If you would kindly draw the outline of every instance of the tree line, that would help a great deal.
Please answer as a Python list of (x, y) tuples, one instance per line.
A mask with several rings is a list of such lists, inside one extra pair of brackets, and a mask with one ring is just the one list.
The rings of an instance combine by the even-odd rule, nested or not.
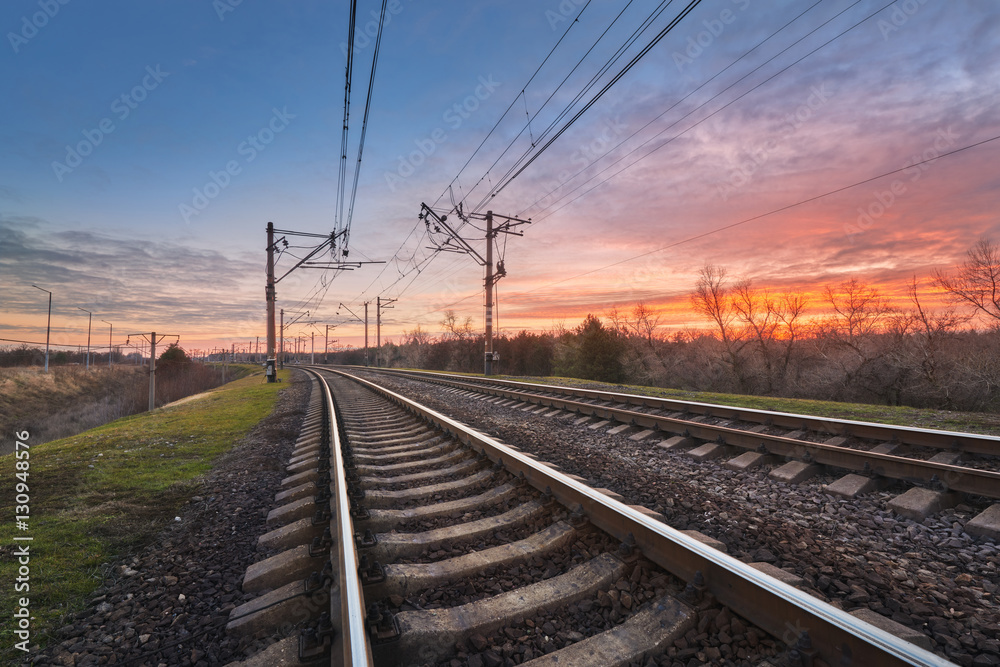
[[(1000, 406), (1000, 249), (986, 237), (969, 250), (965, 261), (952, 272), (936, 272), (925, 284), (914, 277), (907, 287), (905, 306), (894, 305), (877, 287), (855, 278), (823, 288), (821, 304), (810, 304), (801, 293), (773, 293), (745, 278), (731, 277), (723, 266), (704, 266), (690, 295), (690, 306), (712, 324), (709, 329), (664, 331), (660, 315), (644, 303), (585, 318), (578, 326), (539, 333), (525, 332), (494, 337), (494, 348), (501, 358), (493, 364), (496, 373), (531, 376), (557, 375), (615, 383), (627, 383), (695, 390), (964, 410), (997, 410)], [(445, 333), (433, 338), (419, 327), (405, 333), (400, 342), (386, 342), (378, 352), (382, 366), (463, 372), (482, 372), (485, 338), (472, 328), (471, 318), (460, 319), (450, 310), (441, 323)], [(953, 307), (934, 312), (926, 303), (929, 288), (947, 295)], [(364, 364), (362, 349), (337, 353), (337, 363)], [(810, 309), (818, 305), (823, 315), (810, 315)]]

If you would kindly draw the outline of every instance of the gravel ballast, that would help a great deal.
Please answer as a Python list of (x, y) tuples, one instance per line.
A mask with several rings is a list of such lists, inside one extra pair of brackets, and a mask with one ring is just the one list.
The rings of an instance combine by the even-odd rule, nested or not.
[(848, 612), (863, 607), (923, 633), (931, 640), (931, 649), (959, 665), (1000, 665), (1000, 606), (997, 602), (999, 548), (992, 539), (972, 537), (963, 531), (964, 524), (986, 506), (972, 499), (920, 522), (902, 518), (886, 508), (887, 501), (907, 489), (902, 483), (849, 501), (823, 492), (822, 487), (844, 474), (830, 470), (796, 487), (770, 480), (766, 474), (783, 461), (742, 473), (722, 468), (723, 459), (699, 463), (677, 451), (667, 452), (655, 447), (656, 437), (639, 442), (629, 440), (630, 431), (612, 435), (554, 417), (539, 417), (525, 410), (501, 407), (408, 379), (369, 373), (370, 378), (585, 479), (593, 486), (606, 488), (624, 496), (624, 502), (646, 506), (663, 514), (672, 528), (697, 530), (726, 544), (729, 554), (746, 562), (767, 562), (804, 578), (807, 592)]

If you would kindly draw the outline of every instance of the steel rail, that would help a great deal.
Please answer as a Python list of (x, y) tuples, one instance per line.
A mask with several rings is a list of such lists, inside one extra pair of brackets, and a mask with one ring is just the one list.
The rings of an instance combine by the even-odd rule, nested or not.
[(649, 414), (626, 409), (595, 405), (578, 401), (454, 380), (429, 379), (421, 375), (421, 380), (534, 403), (627, 424), (755, 451), (903, 481), (937, 485), (949, 490), (1000, 499), (1000, 473), (966, 467), (862, 450), (774, 435), (763, 434), (729, 427), (711, 425), (689, 420)]
[[(560, 502), (569, 507), (581, 507), (595, 526), (624, 541), (632, 537), (641, 551), (650, 559), (685, 581), (691, 581), (699, 571), (707, 588), (717, 600), (788, 644), (793, 644), (802, 631), (808, 632), (813, 648), (830, 665), (881, 665), (941, 666), (953, 664), (761, 572), (666, 525), (640, 507), (626, 505), (520, 452), (435, 411), (383, 387), (340, 370), (324, 369), (352, 379), (433, 424), (502, 465), (542, 492), (550, 492)], [(795, 630), (792, 637), (787, 637), (790, 628)]]
[(581, 388), (529, 383), (517, 381), (464, 376), (444, 373), (382, 369), (366, 369), (376, 371), (410, 376), (424, 380), (444, 379), (475, 384), (505, 386), (592, 399), (610, 401), (676, 412), (681, 412), (819, 432), (828, 434), (884, 441), (894, 441), (905, 445), (927, 447), (967, 453), (1000, 456), (1000, 438), (987, 435), (822, 417), (706, 403)]
[(347, 667), (370, 667), (374, 664), (365, 623), (364, 595), (359, 573), (359, 564), (355, 548), (354, 530), (350, 510), (343, 451), (332, 392), (322, 374), (312, 369), (304, 369), (315, 374), (323, 388), (328, 411), (331, 440), (331, 489), (335, 503), (331, 520), (331, 532), (335, 541), (331, 549), (331, 559), (338, 564), (334, 585), (331, 591), (331, 617), (340, 621), (340, 635), (335, 637), (334, 646), (340, 643), (340, 662), (335, 654), (332, 664)]

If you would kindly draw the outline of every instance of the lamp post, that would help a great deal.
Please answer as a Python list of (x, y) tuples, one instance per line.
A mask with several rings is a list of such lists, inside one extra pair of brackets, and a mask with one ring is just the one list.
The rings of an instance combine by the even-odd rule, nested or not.
[(46, 344), (45, 363), (44, 372), (47, 373), (49, 368), (49, 344), (50, 336), (51, 314), (52, 292), (39, 287), (36, 285), (32, 284), (32, 287), (34, 287), (49, 294), (48, 305), (48, 316), (47, 327)]
[(86, 369), (89, 371), (91, 332), (92, 316), (92, 312), (87, 310), (80, 307), (76, 308), (88, 313), (88, 341), (87, 348), (86, 365)]
[(103, 320), (101, 322), (108, 323), (110, 328), (109, 335), (109, 361), (108, 365), (110, 369), (112, 364), (113, 349), (112, 345), (113, 337), (113, 323)]

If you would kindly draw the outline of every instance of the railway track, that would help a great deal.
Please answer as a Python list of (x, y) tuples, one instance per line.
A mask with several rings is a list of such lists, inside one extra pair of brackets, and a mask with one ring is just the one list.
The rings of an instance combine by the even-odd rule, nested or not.
[[(500, 404), (577, 414), (579, 423), (591, 422), (590, 427), (633, 431), (635, 440), (655, 438), (662, 449), (688, 449), (697, 460), (724, 458), (731, 469), (746, 470), (781, 459), (787, 464), (771, 473), (776, 480), (799, 483), (818, 473), (821, 466), (847, 471), (849, 475), (830, 486), (830, 493), (851, 497), (874, 490), (889, 480), (899, 480), (921, 485), (893, 505), (902, 515), (922, 519), (929, 513), (957, 504), (962, 493), (1000, 500), (1000, 439), (991, 436), (808, 416), (603, 391), (410, 371), (380, 371), (429, 382), (460, 392), (489, 398)], [(996, 520), (984, 516), (982, 523), (989, 525)]]
[[(260, 538), (262, 547), (277, 553), (248, 569), (243, 586), (262, 595), (232, 611), (228, 628), (230, 633), (280, 636), (306, 623), (305, 633), (282, 640), (245, 664), (298, 664), (302, 658), (319, 664), (382, 665), (635, 665), (686, 663), (689, 659), (730, 660), (736, 664), (867, 665), (944, 665), (948, 661), (877, 628), (706, 544), (700, 536), (672, 529), (648, 509), (630, 505), (518, 450), (368, 381), (312, 370), (315, 385), (309, 415), (269, 522), (273, 530)], [(724, 634), (729, 642), (711, 641)]]

